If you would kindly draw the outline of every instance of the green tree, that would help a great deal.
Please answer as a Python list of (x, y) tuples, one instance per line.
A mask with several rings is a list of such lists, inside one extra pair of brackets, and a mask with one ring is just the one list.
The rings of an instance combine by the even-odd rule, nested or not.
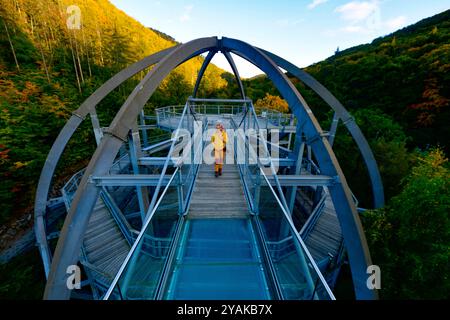
[(365, 212), (362, 216), (363, 223), (374, 263), (381, 267), (382, 283), (381, 297), (391, 299), (450, 299), (450, 279), (448, 274), (450, 253), (450, 173), (448, 162), (442, 150), (434, 149), (418, 157), (417, 162), (404, 182), (404, 188), (401, 193), (392, 199), (387, 207), (377, 210)]
[[(399, 124), (395, 122), (392, 118), (379, 110), (364, 109), (360, 109), (352, 113), (356, 122), (363, 132), (373, 152), (378, 165), (384, 186), (385, 196), (387, 200), (399, 193), (401, 180), (408, 174), (410, 166), (410, 156), (406, 146), (408, 139)], [(345, 128), (341, 126), (337, 133), (333, 149), (346, 176), (351, 188), (363, 207), (372, 207), (372, 201), (371, 190), (369, 186), (369, 180), (366, 167), (358, 149), (353, 139)], [(331, 115), (324, 127), (327, 128), (331, 120)]]

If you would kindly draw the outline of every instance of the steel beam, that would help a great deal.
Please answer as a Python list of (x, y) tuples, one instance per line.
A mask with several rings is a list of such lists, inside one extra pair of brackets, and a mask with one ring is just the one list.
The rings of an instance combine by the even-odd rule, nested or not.
[(201, 81), (208, 66), (217, 51), (215, 50), (211, 50), (206, 57), (204, 61), (198, 74), (195, 86), (193, 92), (192, 96), (195, 98), (197, 94)]
[(338, 127), (339, 119), (339, 118), (336, 112), (334, 112), (331, 125), (330, 127), (329, 136), (329, 141), (331, 146), (333, 146), (336, 133)]
[[(297, 134), (296, 134), (299, 138), (297, 141), (297, 146), (296, 144), (295, 148), (297, 152), (297, 159), (296, 163), (295, 172), (294, 170), (295, 175), (299, 175), (301, 172), (301, 168), (302, 164), (305, 145), (305, 144), (301, 139), (301, 129), (300, 125), (298, 125)], [(289, 204), (289, 212), (292, 216), (295, 203), (295, 199), (297, 191), (297, 186), (293, 186), (290, 191)]]
[(228, 51), (224, 51), (223, 53), (226, 59), (231, 67), (234, 74), (240, 91), (241, 97), (241, 98), (245, 100), (246, 98), (243, 84), (240, 77), (238, 70), (231, 55)]
[[(141, 174), (137, 175), (129, 174), (121, 174), (117, 175), (113, 175), (93, 176), (89, 178), (95, 185), (99, 187), (128, 186), (134, 186), (138, 187), (147, 186), (156, 186), (160, 178), (160, 174)], [(165, 175), (162, 181), (162, 186), (166, 186), (170, 179), (171, 175)]]
[[(272, 162), (278, 164), (278, 166), (283, 167), (288, 167), (296, 165), (296, 160), (289, 158), (271, 158)], [(269, 158), (259, 157), (262, 163), (267, 163), (269, 162)]]
[[(133, 172), (136, 175), (140, 174), (139, 164), (138, 163), (138, 159), (142, 156), (141, 145), (140, 141), (139, 130), (138, 131), (136, 123), (131, 131), (130, 131), (128, 143), (129, 143), (129, 147), (130, 161), (132, 166)], [(145, 212), (147, 211), (149, 203), (148, 202), (148, 190), (143, 187), (137, 187), (136, 190), (139, 205), (141, 216), (141, 221), (143, 224), (145, 217)]]
[[(144, 166), (160, 166), (164, 165), (166, 161), (166, 157), (140, 157), (138, 160), (139, 165)], [(179, 157), (171, 157), (170, 162), (171, 165), (176, 165), (181, 158)]]
[[(277, 175), (278, 179), (281, 186), (289, 187), (310, 186), (329, 186), (334, 184), (338, 182), (338, 177), (333, 177), (322, 175)], [(267, 177), (273, 187), (274, 186), (277, 185), (273, 176), (269, 176)]]

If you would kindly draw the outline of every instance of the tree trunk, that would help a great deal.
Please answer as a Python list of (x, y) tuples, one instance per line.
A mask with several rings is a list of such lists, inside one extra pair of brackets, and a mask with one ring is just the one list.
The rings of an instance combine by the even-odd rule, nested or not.
[(8, 29), (5, 21), (3, 21), (4, 25), (7, 35), (8, 39), (12, 52), (15, 62), (17, 68), (20, 73), (20, 68), (16, 55), (14, 47), (10, 36), (9, 31)]
[(83, 25), (81, 31), (82, 29), (83, 44), (86, 51), (87, 62), (88, 66), (89, 76), (91, 79), (92, 75), (92, 74), (90, 62), (89, 50), (89, 46), (86, 45), (86, 40)]
[(80, 55), (78, 47), (77, 39), (76, 38), (74, 33), (74, 35), (75, 49), (77, 61), (79, 69), (79, 73), (81, 80), (81, 81), (84, 85), (84, 77), (83, 73), (80, 59)]
[(33, 17), (32, 16), (30, 17), (31, 31), (31, 32), (34, 37), (34, 28)]
[(102, 40), (100, 31), (97, 28), (97, 34), (99, 38), (100, 43), (99, 48), (100, 54), (100, 58), (101, 66), (105, 65), (104, 64), (104, 62), (102, 50)]
[(71, 51), (73, 62), (74, 68), (76, 75), (77, 83), (80, 94), (82, 92), (81, 89), (80, 79), (78, 73), (78, 71), (75, 58), (73, 47), (71, 36), (69, 31), (69, 39), (70, 43)]
[(46, 78), (47, 76), (48, 83), (50, 83), (50, 79), (47, 65), (46, 61), (42, 47), (41, 39), (37, 34), (37, 41), (40, 53), (41, 53), (41, 55), (44, 67), (46, 74)]

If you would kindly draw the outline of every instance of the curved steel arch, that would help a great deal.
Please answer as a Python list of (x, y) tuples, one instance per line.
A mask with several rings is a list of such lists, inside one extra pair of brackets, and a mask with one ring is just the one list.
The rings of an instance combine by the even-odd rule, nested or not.
[(304, 133), (310, 140), (320, 166), (324, 174), (337, 177), (337, 183), (329, 188), (342, 229), (347, 250), (349, 255), (356, 295), (360, 299), (369, 299), (376, 298), (376, 292), (368, 289), (366, 285), (366, 267), (371, 264), (370, 256), (357, 212), (344, 176), (328, 141), (322, 134), (322, 130), (304, 99), (289, 80), (269, 57), (258, 49), (244, 42), (233, 39), (225, 38), (221, 40), (214, 37), (194, 40), (179, 46), (168, 53), (146, 76), (131, 94), (116, 115), (109, 128), (90, 161), (76, 193), (59, 239), (45, 291), (44, 298), (49, 299), (60, 299), (69, 298), (71, 292), (67, 289), (66, 282), (67, 278), (66, 267), (77, 262), (81, 244), (91, 211), (98, 196), (98, 190), (96, 186), (88, 181), (91, 175), (104, 175), (112, 163), (123, 141), (126, 141), (127, 135), (140, 111), (160, 83), (173, 68), (197, 54), (220, 48), (224, 48), (248, 60), (266, 73), (289, 104), (298, 118), (304, 121)]
[[(234, 75), (236, 79), (241, 96), (242, 99), (246, 99), (244, 87), (237, 68), (232, 57), (229, 53), (228, 51), (224, 51), (223, 53), (227, 61), (232, 69)], [(198, 74), (192, 97), (196, 97), (201, 81), (205, 73), (206, 69), (210, 63), (215, 54), (219, 51), (218, 50), (214, 50), (209, 52)]]
[(193, 92), (192, 97), (195, 98), (196, 98), (197, 93), (200, 86), (201, 81), (208, 66), (212, 59), (215, 55), (218, 52), (215, 50), (213, 50), (209, 52), (202, 65), (201, 68), (198, 73), (196, 83)]
[(375, 208), (379, 208), (384, 206), (384, 193), (382, 181), (375, 158), (368, 143), (354, 119), (345, 108), (330, 91), (309, 74), (288, 61), (272, 53), (262, 49), (259, 49), (274, 61), (277, 65), (290, 73), (309, 87), (318, 95), (333, 109), (351, 134), (357, 145), (365, 162), (371, 182)]
[(238, 70), (233, 59), (231, 55), (228, 51), (224, 51), (223, 53), (226, 59), (231, 67), (237, 81), (241, 96), (241, 97), (244, 101), (246, 98), (243, 84), (240, 77)]
[(67, 144), (79, 126), (90, 113), (95, 131), (97, 126), (96, 122), (96, 114), (95, 109), (97, 104), (101, 101), (111, 92), (124, 82), (143, 70), (153, 65), (161, 60), (166, 55), (174, 50), (178, 45), (161, 51), (147, 57), (133, 64), (119, 72), (107, 81), (82, 103), (80, 107), (76, 110), (60, 132), (50, 150), (43, 167), (38, 184), (35, 198), (34, 219), (35, 225), (34, 227), (37, 241), (43, 262), (45, 275), (48, 277), (51, 261), (51, 253), (48, 246), (45, 228), (44, 216), (45, 214), (48, 195), (51, 183), (56, 167), (63, 152)]

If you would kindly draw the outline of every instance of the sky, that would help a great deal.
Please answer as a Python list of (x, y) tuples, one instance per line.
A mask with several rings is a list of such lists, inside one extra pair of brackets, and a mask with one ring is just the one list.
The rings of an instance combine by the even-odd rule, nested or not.
[[(333, 55), (337, 48), (341, 50), (360, 44), (369, 43), (377, 37), (385, 35), (450, 8), (450, 0), (296, 0), (122, 0), (109, 0), (117, 7), (146, 26), (159, 30), (184, 43), (197, 38), (212, 36), (235, 38), (272, 52), (286, 59), (300, 67), (305, 67)], [(246, 78), (252, 77), (263, 72), (242, 59), (234, 56), (241, 77)], [(231, 72), (231, 69), (223, 55), (216, 55), (212, 62), (222, 68)]]

